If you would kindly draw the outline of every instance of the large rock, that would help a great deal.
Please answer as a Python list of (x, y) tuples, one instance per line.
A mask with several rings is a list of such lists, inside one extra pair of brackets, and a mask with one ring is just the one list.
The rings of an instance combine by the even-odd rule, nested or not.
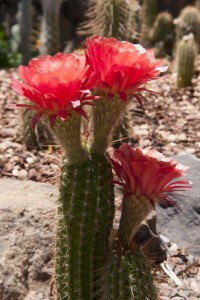
[(169, 238), (173, 242), (181, 247), (185, 247), (188, 252), (194, 255), (200, 256), (200, 159), (199, 159), (192, 155), (186, 154), (181, 154), (174, 157), (177, 161), (185, 165), (189, 166), (186, 178), (193, 182), (193, 188), (183, 192), (180, 192), (180, 196), (174, 196), (174, 199), (177, 204), (179, 208), (170, 208), (166, 209), (158, 208), (157, 219), (158, 217), (158, 228), (161, 233)]
[(53, 298), (50, 295), (50, 284), (53, 271), (53, 261), (54, 227), (55, 205), (55, 187), (48, 184), (37, 183), (32, 181), (19, 181), (11, 179), (0, 179), (0, 271), (0, 300), (48, 300)]

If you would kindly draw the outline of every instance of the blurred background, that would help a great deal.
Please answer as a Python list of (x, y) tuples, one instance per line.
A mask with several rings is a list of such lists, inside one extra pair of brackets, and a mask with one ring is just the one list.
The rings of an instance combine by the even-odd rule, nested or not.
[[(105, 0), (0, 0), (0, 67), (11, 67), (16, 66), (21, 63), (26, 65), (30, 59), (40, 54), (54, 54), (59, 51), (67, 53), (79, 48), (86, 37), (95, 34), (100, 34), (106, 36), (113, 36), (120, 39), (135, 42), (139, 42), (147, 47), (155, 47), (157, 56), (171, 56), (173, 47), (175, 40), (175, 28), (176, 20), (185, 6), (192, 5), (200, 8), (200, 1), (188, 0), (181, 0), (177, 1), (171, 0), (119, 0), (115, 1)], [(153, 32), (156, 23), (163, 27), (162, 32), (158, 33)], [(159, 15), (164, 12), (167, 14), (163, 17)]]

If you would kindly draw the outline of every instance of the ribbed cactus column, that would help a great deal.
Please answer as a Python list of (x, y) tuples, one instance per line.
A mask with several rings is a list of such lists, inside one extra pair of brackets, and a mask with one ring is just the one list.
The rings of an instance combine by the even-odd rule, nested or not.
[(56, 276), (58, 300), (63, 300), (68, 299), (73, 300), (77, 300), (81, 299), (86, 300), (95, 299), (96, 291), (100, 289), (101, 272), (98, 271), (104, 266), (105, 257), (108, 251), (109, 236), (112, 226), (114, 215), (114, 196), (112, 180), (112, 171), (110, 163), (104, 154), (90, 154), (83, 149), (80, 136), (81, 118), (78, 113), (71, 111), (65, 121), (57, 119), (54, 124), (52, 130), (59, 140), (65, 152), (61, 171), (59, 204), (58, 213), (58, 220), (56, 260)]
[(177, 75), (177, 87), (186, 87), (191, 85), (192, 83), (192, 79), (194, 71), (194, 66), (197, 50), (197, 48), (193, 39), (182, 39), (178, 44), (176, 52)]
[(97, 204), (97, 208), (94, 231), (95, 231), (94, 252), (94, 276), (95, 282), (94, 289), (96, 294), (100, 287), (101, 271), (99, 271), (102, 267), (104, 265), (105, 259), (109, 250), (109, 238), (113, 223), (115, 207), (114, 206), (114, 191), (112, 182), (112, 169), (109, 161), (108, 161), (106, 156), (93, 154), (92, 157), (93, 170), (94, 178), (94, 183), (93, 181), (95, 191)]
[[(59, 299), (86, 299), (94, 299), (95, 292), (98, 288), (101, 272), (98, 271), (102, 267), (108, 248), (108, 239), (112, 224), (114, 212), (114, 198), (111, 183), (111, 168), (105, 156), (95, 156), (87, 159), (81, 164), (66, 164), (63, 168), (61, 179), (60, 196), (60, 201), (62, 205), (63, 220), (60, 222), (59, 235), (63, 239), (56, 245), (60, 247), (59, 252), (59, 256), (57, 262), (57, 279)], [(62, 235), (66, 235), (65, 239)], [(65, 256), (65, 260), (61, 259)]]
[(133, 237), (141, 223), (153, 209), (152, 205), (149, 200), (144, 197), (137, 197), (133, 195), (126, 198), (124, 199), (122, 203), (122, 213), (120, 221), (119, 230), (119, 242), (123, 248), (130, 250), (132, 246), (133, 242)]
[(151, 274), (151, 270), (148, 262), (139, 250), (139, 246), (133, 242), (133, 238), (139, 226), (152, 209), (151, 202), (143, 197), (138, 198), (131, 195), (130, 197), (123, 199), (122, 208), (122, 215), (120, 221), (118, 233), (118, 239), (113, 250), (113, 255), (109, 256), (107, 267), (108, 285), (110, 290), (112, 286), (114, 296), (113, 300), (118, 298), (114, 298), (120, 295), (120, 299), (155, 300), (156, 296), (155, 288), (153, 284), (153, 278)]
[(112, 132), (116, 125), (122, 113), (127, 105), (127, 102), (123, 102), (118, 96), (114, 96), (113, 98), (109, 100), (109, 99), (102, 97), (101, 101), (97, 101), (96, 103), (96, 107), (94, 108), (93, 121), (93, 138), (91, 146), (91, 152), (94, 153), (100, 153), (106, 150), (107, 147), (112, 135)]
[(144, 256), (139, 252), (123, 254), (116, 251), (116, 253), (112, 255), (108, 258), (107, 263), (104, 274), (105, 278), (105, 284), (102, 299), (108, 300), (112, 299), (113, 300), (117, 299), (128, 300), (157, 300), (156, 292), (155, 288), (154, 288), (150, 265)]

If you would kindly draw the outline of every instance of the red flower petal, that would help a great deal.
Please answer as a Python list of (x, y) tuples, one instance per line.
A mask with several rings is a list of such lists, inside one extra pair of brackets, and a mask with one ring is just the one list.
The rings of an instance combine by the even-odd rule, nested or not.
[(166, 67), (161, 67), (161, 61), (156, 61), (155, 59), (153, 50), (146, 50), (140, 45), (135, 45), (131, 43), (118, 41), (117, 39), (98, 36), (95, 36), (90, 39), (87, 39), (87, 43), (86, 58), (91, 67), (98, 77), (97, 85), (108, 94), (119, 94), (123, 102), (128, 100), (132, 94), (142, 104), (142, 99), (137, 94), (142, 91), (141, 86), (148, 81), (155, 79), (162, 72), (166, 71)]
[(160, 202), (165, 201), (172, 206), (173, 202), (168, 193), (172, 193), (175, 191), (180, 191), (192, 187), (190, 181), (185, 180), (171, 181), (184, 175), (186, 167), (178, 163), (174, 160), (165, 158), (162, 154), (155, 150), (145, 151), (139, 148), (133, 149), (126, 144), (123, 144), (119, 149), (114, 152), (114, 159), (110, 159), (112, 165), (119, 179), (119, 181), (124, 183), (125, 191), (139, 197), (144, 196), (151, 201), (156, 201)]
[[(32, 59), (27, 66), (19, 66), (18, 72), (24, 83), (19, 82), (15, 79), (12, 80), (12, 88), (18, 93), (29, 99), (33, 105), (25, 104), (15, 106), (24, 107), (37, 111), (37, 116), (44, 114), (49, 115), (51, 126), (54, 122), (58, 114), (61, 120), (65, 120), (69, 110), (73, 109), (85, 117), (87, 116), (81, 108), (85, 100), (93, 101), (98, 97), (90, 95), (90, 91), (96, 82), (97, 78), (96, 73), (95, 74), (87, 63), (85, 55), (59, 53), (54, 56), (47, 55)], [(73, 103), (79, 99), (79, 108), (74, 107)], [(37, 117), (35, 117), (33, 123), (37, 122)], [(89, 105), (89, 102), (84, 103)]]

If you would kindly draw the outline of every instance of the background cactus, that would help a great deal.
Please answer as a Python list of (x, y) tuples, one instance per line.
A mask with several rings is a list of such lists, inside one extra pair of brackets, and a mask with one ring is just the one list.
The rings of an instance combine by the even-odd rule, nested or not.
[(43, 146), (48, 145), (54, 143), (53, 135), (50, 132), (47, 126), (46, 126), (40, 122), (39, 121), (33, 130), (32, 123), (32, 119), (34, 115), (35, 114), (31, 111), (27, 111), (27, 110), (22, 112), (22, 129), (21, 127), (22, 139), (23, 143), (25, 143), (27, 147), (36, 148), (40, 149)]
[(62, 0), (42, 0), (43, 15), (42, 18), (42, 28), (40, 40), (41, 40), (40, 54), (48, 54), (52, 55), (56, 54), (59, 50), (60, 45), (59, 24), (60, 7), (62, 2)]
[(88, 11), (86, 11), (86, 15), (87, 21), (83, 22), (80, 26), (78, 30), (79, 35), (90, 36), (96, 34), (101, 35), (107, 37), (113, 37), (117, 38), (121, 40), (126, 40), (127, 35), (129, 35), (130, 28), (128, 28), (127, 22), (129, 19), (129, 6), (127, 1), (121, 0), (91, 0), (90, 5)]
[(187, 35), (191, 33), (194, 35), (194, 38), (199, 48), (200, 42), (200, 14), (198, 10), (198, 9), (193, 6), (186, 6), (182, 11), (178, 20), (177, 21), (177, 26), (176, 33), (177, 39), (178, 41), (182, 39), (182, 37)]
[(177, 86), (180, 87), (186, 87), (191, 85), (192, 83), (192, 79), (194, 71), (194, 66), (197, 50), (196, 45), (193, 39), (194, 38), (185, 38), (178, 43), (176, 51), (176, 56), (177, 76)]
[(31, 57), (30, 52), (30, 46), (29, 48), (30, 42), (30, 37), (32, 26), (32, 9), (31, 4), (32, 0), (21, 0), (20, 4), (21, 8), (20, 21), (20, 48), (22, 55), (22, 64), (26, 65)]
[(158, 1), (156, 0), (144, 0), (142, 5), (141, 16), (141, 32), (140, 43), (146, 47), (150, 45), (150, 30), (152, 27), (156, 18), (158, 9)]
[(153, 27), (151, 34), (151, 37), (154, 43), (159, 42), (165, 40), (169, 34), (172, 34), (173, 30), (173, 19), (170, 13), (166, 12), (162, 12), (164, 13), (161, 13), (157, 16), (155, 21)]
[(173, 19), (171, 15), (167, 12), (163, 12), (158, 15), (153, 26), (151, 33), (150, 32), (152, 42), (155, 44), (155, 53), (156, 57), (165, 57), (167, 53), (170, 56), (172, 52), (172, 48), (174, 40), (174, 30)]

